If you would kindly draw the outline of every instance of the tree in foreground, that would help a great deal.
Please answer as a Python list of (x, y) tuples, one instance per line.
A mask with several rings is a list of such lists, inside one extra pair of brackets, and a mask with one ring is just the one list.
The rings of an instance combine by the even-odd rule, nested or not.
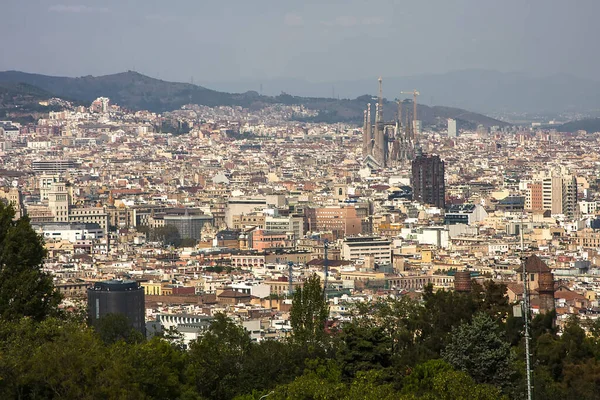
[(189, 359), (186, 372), (188, 381), (194, 390), (205, 398), (220, 400), (230, 399), (239, 394), (241, 383), (240, 378), (244, 370), (244, 365), (253, 344), (247, 332), (224, 315), (219, 312), (214, 318), (208, 330), (197, 340), (190, 344)]
[(98, 334), (104, 343), (109, 344), (115, 343), (121, 340), (131, 344), (134, 343), (139, 343), (144, 340), (144, 336), (131, 326), (129, 319), (124, 314), (107, 314), (100, 319), (96, 328)]
[(453, 330), (451, 340), (442, 353), (443, 358), (456, 369), (467, 373), (472, 376), (475, 382), (493, 384), (499, 387), (505, 386), (510, 382), (511, 368), (510, 345), (504, 339), (499, 326), (493, 318), (485, 313), (477, 313), (471, 323), (464, 323)]
[(307, 279), (302, 288), (298, 288), (294, 294), (290, 314), (290, 320), (293, 337), (297, 342), (312, 345), (322, 342), (325, 335), (325, 323), (329, 313), (328, 307), (323, 295), (323, 290), (320, 279), (315, 273)]
[(15, 220), (15, 212), (12, 206), (8, 206), (0, 201), (0, 318), (6, 320), (16, 320), (22, 317), (29, 317), (37, 321), (42, 320), (48, 316), (56, 313), (62, 297), (53, 284), (52, 277), (41, 269), (46, 252), (44, 247), (43, 240), (32, 228), (28, 217), (23, 217)]

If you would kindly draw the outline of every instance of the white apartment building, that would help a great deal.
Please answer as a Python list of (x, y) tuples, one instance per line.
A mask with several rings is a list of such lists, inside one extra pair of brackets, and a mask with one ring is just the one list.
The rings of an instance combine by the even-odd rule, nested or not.
[(577, 184), (576, 177), (570, 174), (565, 170), (560, 170), (556, 169), (548, 172), (543, 172), (539, 175), (542, 185), (542, 202), (544, 210), (549, 210), (553, 215), (558, 214), (562, 214), (571, 219), (575, 217), (579, 210), (577, 206)]
[(304, 237), (304, 221), (303, 217), (297, 216), (275, 217), (271, 216), (267, 216), (265, 219), (265, 230), (270, 231), (287, 233), (291, 233), (296, 239)]
[(457, 124), (455, 119), (448, 118), (450, 119), (447, 120), (447, 125), (448, 125), (447, 129), (448, 135), (449, 138), (453, 138), (458, 137)]
[(364, 262), (366, 256), (373, 256), (375, 264), (390, 264), (392, 260), (392, 254), (391, 241), (389, 240), (378, 237), (355, 237), (353, 238), (346, 238), (343, 242), (341, 256), (342, 254), (342, 259), (354, 262)]
[(101, 239), (105, 237), (105, 231), (97, 224), (90, 224), (82, 223), (84, 224), (70, 223), (52, 223), (41, 225), (39, 229), (42, 235), (45, 239), (66, 240), (73, 243), (82, 240), (90, 240)]

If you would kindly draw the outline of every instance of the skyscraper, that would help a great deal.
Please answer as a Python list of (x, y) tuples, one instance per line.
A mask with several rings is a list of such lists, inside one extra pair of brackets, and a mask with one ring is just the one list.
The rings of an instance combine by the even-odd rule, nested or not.
[(576, 176), (569, 173), (568, 169), (562, 168), (556, 168), (546, 171), (542, 171), (535, 176), (532, 183), (528, 188), (527, 198), (530, 200), (527, 203), (527, 208), (533, 210), (538, 210), (540, 209), (549, 211), (553, 214), (561, 214), (571, 219), (575, 217), (578, 210), (577, 203), (577, 183)]
[(449, 118), (447, 121), (447, 128), (448, 136), (449, 138), (453, 138), (458, 137), (458, 134), (456, 120), (454, 119)]
[(438, 155), (430, 155), (418, 154), (416, 158), (412, 161), (412, 176), (413, 196), (414, 200), (441, 208), (445, 208), (445, 168), (444, 163)]

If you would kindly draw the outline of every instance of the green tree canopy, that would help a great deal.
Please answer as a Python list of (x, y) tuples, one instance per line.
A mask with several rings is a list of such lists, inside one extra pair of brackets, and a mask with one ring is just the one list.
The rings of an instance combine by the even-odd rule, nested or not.
[(455, 370), (449, 365), (441, 360), (431, 360), (415, 367), (408, 376), (404, 379), (401, 399), (453, 400), (494, 400), (507, 399), (501, 395), (499, 390), (493, 386), (484, 384), (477, 384), (467, 373)]
[(239, 393), (239, 379), (243, 371), (244, 364), (252, 345), (251, 339), (245, 330), (231, 321), (223, 314), (217, 314), (206, 332), (196, 341), (191, 343), (189, 353), (189, 362), (187, 368), (187, 374), (188, 380), (194, 389), (203, 397), (219, 400), (232, 398)]
[(464, 323), (453, 330), (451, 340), (442, 353), (444, 360), (457, 369), (468, 373), (478, 383), (489, 383), (502, 387), (509, 383), (511, 374), (510, 359), (510, 345), (504, 340), (502, 331), (497, 323), (488, 313), (477, 313), (471, 323)]
[(124, 314), (107, 314), (100, 318), (97, 324), (96, 329), (101, 339), (107, 344), (111, 344), (116, 342), (122, 340), (128, 343), (138, 343), (144, 340), (143, 335), (131, 326), (129, 319)]
[(290, 320), (293, 337), (296, 342), (309, 344), (313, 346), (323, 341), (325, 334), (325, 323), (329, 313), (329, 309), (324, 297), (320, 279), (316, 274), (314, 274), (306, 280), (302, 288), (298, 288), (294, 294), (290, 314)]
[(28, 216), (15, 220), (15, 212), (12, 206), (7, 206), (0, 200), (0, 318), (7, 320), (16, 320), (24, 316), (32, 318), (39, 321), (50, 315), (56, 314), (61, 300), (61, 296), (54, 286), (50, 275), (41, 270), (46, 253), (42, 238), (32, 229)]

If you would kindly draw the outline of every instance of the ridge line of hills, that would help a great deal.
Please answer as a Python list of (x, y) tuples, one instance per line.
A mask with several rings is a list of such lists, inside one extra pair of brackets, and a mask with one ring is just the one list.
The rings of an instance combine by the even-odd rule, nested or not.
[[(173, 111), (186, 104), (196, 104), (208, 106), (241, 106), (253, 109), (258, 109), (271, 104), (302, 105), (318, 112), (318, 116), (304, 120), (312, 122), (342, 122), (362, 124), (364, 110), (367, 102), (374, 102), (372, 96), (365, 95), (352, 99), (343, 99), (294, 96), (283, 93), (277, 96), (265, 96), (253, 91), (241, 93), (225, 93), (188, 83), (170, 82), (146, 76), (137, 72), (131, 71), (101, 76), (85, 76), (76, 78), (51, 76), (15, 71), (0, 72), (0, 99), (6, 100), (7, 95), (18, 96), (21, 91), (32, 97), (51, 96), (89, 103), (99, 97), (107, 97), (121, 106), (133, 110), (146, 109), (155, 112)], [(510, 124), (483, 115), (458, 108), (438, 106), (432, 107), (418, 104), (419, 117), (425, 125), (445, 126), (447, 118), (457, 119), (460, 128), (473, 128), (480, 124), (487, 126), (505, 126)], [(388, 120), (395, 118), (397, 106), (394, 101), (384, 100), (384, 114)]]

